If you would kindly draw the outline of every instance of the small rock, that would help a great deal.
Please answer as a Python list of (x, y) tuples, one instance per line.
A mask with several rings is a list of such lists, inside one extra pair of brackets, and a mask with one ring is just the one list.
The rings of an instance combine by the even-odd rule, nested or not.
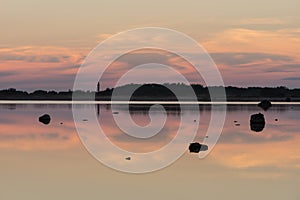
[(264, 110), (266, 111), (267, 110), (272, 106), (271, 102), (267, 100), (265, 100), (261, 101), (258, 105), (258, 107), (260, 107)]
[(196, 120), (193, 121), (196, 122)]
[(64, 122), (60, 122), (61, 126), (63, 123)]
[(111, 114), (119, 114), (119, 112), (114, 112)]
[(131, 157), (127, 157), (124, 159), (128, 160), (131, 160)]
[(234, 122), (235, 123), (237, 123), (236, 119)]
[(84, 119), (81, 121), (88, 121), (88, 119)]
[(39, 117), (39, 122), (44, 123), (42, 124), (48, 125), (50, 123), (51, 119), (50, 115), (49, 114), (45, 114)]
[(236, 124), (234, 125), (236, 126), (240, 126), (240, 124), (238, 123)]
[(278, 121), (277, 117), (275, 120), (276, 121)]
[(201, 151), (206, 151), (208, 150), (208, 146), (203, 144), (201, 144), (197, 142), (193, 143), (192, 142), (189, 146), (189, 149), (190, 153), (199, 153)]

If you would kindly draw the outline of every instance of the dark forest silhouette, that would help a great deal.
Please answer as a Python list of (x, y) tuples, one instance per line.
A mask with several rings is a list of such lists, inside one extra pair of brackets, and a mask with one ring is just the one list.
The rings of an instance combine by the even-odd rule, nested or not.
[[(132, 94), (131, 100), (141, 100), (139, 101), (148, 100), (171, 101), (176, 101), (177, 99), (175, 95), (167, 88), (172, 88), (179, 92), (182, 91), (182, 95), (184, 95), (184, 91), (188, 90), (189, 86), (182, 84), (165, 84), (161, 85), (157, 84), (146, 84), (142, 85), (136, 84), (130, 84), (113, 89), (109, 88), (105, 90), (97, 92), (93, 91), (74, 91), (81, 96), (81, 100), (86, 100), (89, 95), (95, 95), (95, 100), (111, 100), (113, 90), (118, 90), (119, 95), (116, 99), (120, 100), (124, 99), (123, 95), (125, 96), (130, 88), (139, 88)], [(254, 87), (242, 88), (229, 86), (225, 88), (228, 101), (258, 101), (264, 99), (268, 99), (274, 101), (300, 101), (300, 89), (289, 89), (285, 87)], [(72, 100), (73, 91), (69, 90), (70, 91), (51, 91), (37, 90), (33, 92), (20, 91), (13, 88), (0, 90), (0, 100)], [(209, 88), (198, 84), (191, 85), (199, 101), (210, 101)], [(189, 96), (184, 96), (185, 101), (191, 99)], [(218, 89), (223, 88), (215, 86), (214, 89)]]

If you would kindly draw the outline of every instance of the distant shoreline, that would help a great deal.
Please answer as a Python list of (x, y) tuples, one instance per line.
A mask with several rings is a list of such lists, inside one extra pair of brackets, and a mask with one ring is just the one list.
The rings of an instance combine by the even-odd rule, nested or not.
[[(220, 103), (225, 102), (236, 103), (240, 102), (251, 103), (256, 103), (266, 99), (272, 102), (277, 103), (275, 102), (282, 103), (295, 103), (300, 102), (300, 98), (295, 98), (291, 101), (287, 101), (284, 99), (276, 98), (272, 98), (242, 99), (235, 99), (229, 98), (231, 99), (226, 99), (226, 101), (215, 101), (205, 100), (191, 101), (190, 99), (186, 99), (181, 101), (178, 101), (170, 99), (138, 99), (128, 101), (130, 102), (145, 102), (145, 103), (149, 102), (153, 103), (154, 102), (164, 102), (169, 104), (171, 103), (178, 104), (178, 102), (184, 103), (184, 102), (188, 103), (193, 102), (199, 104), (204, 103), (202, 104), (213, 103), (217, 104)], [(101, 102), (108, 102), (106, 103), (115, 102), (129, 102), (123, 99), (119, 99), (116, 101), (111, 101), (111, 99), (110, 98), (96, 99), (93, 101), (89, 99), (75, 99), (77, 100), (69, 99), (62, 99), (64, 98), (58, 99), (50, 99), (52, 98), (46, 99), (40, 99), (36, 98), (38, 99), (0, 99), (0, 103), (3, 102), (31, 102), (29, 101), (36, 102), (48, 102), (46, 101), (55, 102), (73, 102), (71, 101), (80, 102), (96, 102), (94, 103)]]
[[(219, 102), (211, 102), (209, 101), (205, 102), (201, 101), (195, 102), (188, 102), (190, 101), (183, 102), (161, 101), (60, 101), (62, 100), (57, 101), (41, 100), (43, 101), (35, 100), (34, 101), (28, 100), (0, 100), (0, 105), (7, 104), (70, 104), (68, 105), (75, 104), (87, 104), (98, 105), (96, 104), (103, 105), (107, 105), (111, 104), (122, 105), (132, 104), (133, 105), (148, 105), (155, 104), (176, 105), (180, 104), (187, 105), (191, 105), (195, 104), (202, 105), (256, 105), (260, 102), (258, 101), (249, 101), (251, 102), (245, 101), (240, 102), (236, 101), (232, 102), (233, 101)], [(272, 102), (273, 105), (300, 105), (300, 101), (296, 102)]]
[[(143, 85), (133, 84), (122, 86), (115, 88), (108, 88), (102, 91), (59, 91), (61, 92), (52, 91), (37, 90), (33, 92), (20, 91), (13, 88), (4, 90), (0, 90), (0, 101), (70, 101), (74, 100), (83, 101), (91, 100), (100, 101), (110, 101), (114, 91), (119, 95), (114, 97), (114, 100), (122, 101), (128, 99), (126, 98), (129, 91), (134, 91), (130, 99), (132, 101), (145, 101), (176, 102), (179, 98), (181, 102), (194, 101), (196, 100), (190, 96), (188, 92), (192, 88), (196, 96), (198, 102), (211, 102), (209, 91), (211, 89), (223, 91), (226, 90), (226, 100), (221, 96), (214, 98), (213, 101), (217, 101), (242, 102), (258, 102), (266, 99), (273, 102), (300, 102), (300, 89), (289, 89), (283, 86), (277, 87), (254, 87), (242, 88), (229, 86), (225, 88), (221, 86), (210, 87), (206, 87), (196, 84), (190, 86), (182, 84), (165, 84), (161, 85), (157, 84), (145, 84)], [(177, 96), (172, 92), (173, 91), (177, 91)], [(74, 94), (77, 98), (73, 98)]]

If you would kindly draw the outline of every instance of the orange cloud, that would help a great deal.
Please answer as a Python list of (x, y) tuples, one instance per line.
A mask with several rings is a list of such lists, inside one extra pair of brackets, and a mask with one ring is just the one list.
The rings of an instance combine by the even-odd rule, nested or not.
[(71, 88), (76, 73), (82, 61), (87, 53), (87, 49), (71, 49), (62, 47), (46, 46), (43, 47), (39, 46), (20, 46), (22, 47), (2, 48), (0, 50), (0, 74), (2, 82), (1, 87), (3, 88), (14, 87), (22, 89), (48, 89)]
[(260, 30), (242, 29), (229, 29), (217, 34), (211, 38), (207, 41), (203, 43), (203, 46), (211, 52), (260, 52), (276, 54), (284, 54), (294, 56), (299, 56), (300, 38), (299, 29), (284, 29), (273, 31)]
[(113, 34), (109, 34), (107, 33), (105, 34), (99, 34), (97, 38), (98, 38), (97, 41), (99, 43), (113, 36)]
[[(297, 71), (300, 61), (300, 57), (298, 53), (300, 42), (300, 29), (282, 29), (274, 31), (235, 28), (223, 31), (214, 35), (208, 40), (202, 44), (211, 54), (219, 68), (223, 76), (226, 85), (251, 86), (255, 83), (258, 86), (273, 86), (284, 85), (290, 87), (296, 87), (300, 75)], [(74, 49), (62, 47), (48, 46), (20, 46), (22, 47), (4, 48), (0, 48), (0, 64), (1, 88), (5, 88), (14, 87), (20, 89), (34, 90), (35, 89), (50, 89), (63, 90), (72, 88), (74, 79), (81, 63), (88, 54), (90, 49)], [(122, 74), (132, 67), (150, 62), (159, 63), (171, 66), (187, 77), (190, 82), (205, 84), (201, 76), (197, 74), (191, 65), (183, 59), (166, 52), (146, 49), (130, 53), (121, 57), (108, 68), (109, 72), (103, 77), (103, 88), (112, 87)], [(279, 23), (279, 21), (267, 19), (252, 19), (242, 23)], [(125, 45), (129, 45), (133, 42), (138, 41), (138, 38), (123, 38)], [(99, 38), (105, 39), (111, 36), (110, 34), (100, 34)], [(166, 39), (157, 37), (157, 40), (161, 40)]]
[(285, 20), (273, 18), (249, 18), (251, 19), (247, 19), (237, 20), (239, 21), (235, 24), (238, 25), (282, 25), (288, 23)]

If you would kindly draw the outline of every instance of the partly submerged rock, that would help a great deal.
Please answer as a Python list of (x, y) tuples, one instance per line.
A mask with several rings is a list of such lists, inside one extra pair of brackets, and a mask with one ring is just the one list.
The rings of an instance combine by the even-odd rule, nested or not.
[(251, 124), (250, 126), (252, 131), (257, 132), (262, 132), (265, 127), (265, 124)]
[(208, 150), (208, 146), (203, 144), (201, 144), (197, 142), (193, 143), (190, 143), (189, 148), (190, 153), (199, 153), (201, 151), (206, 151)]
[(257, 113), (259, 114), (255, 114), (251, 115), (250, 123), (265, 123), (265, 119), (263, 114), (261, 113)]
[(266, 111), (267, 110), (272, 106), (271, 102), (267, 100), (265, 100), (261, 101), (258, 105), (260, 107), (264, 110)]
[(39, 122), (40, 122), (46, 125), (50, 123), (51, 119), (51, 118), (49, 114), (45, 114), (39, 117)]
[(256, 132), (260, 132), (264, 129), (265, 125), (265, 119), (263, 114), (259, 113), (257, 114), (255, 114), (251, 115), (250, 122), (250, 126), (251, 130)]

